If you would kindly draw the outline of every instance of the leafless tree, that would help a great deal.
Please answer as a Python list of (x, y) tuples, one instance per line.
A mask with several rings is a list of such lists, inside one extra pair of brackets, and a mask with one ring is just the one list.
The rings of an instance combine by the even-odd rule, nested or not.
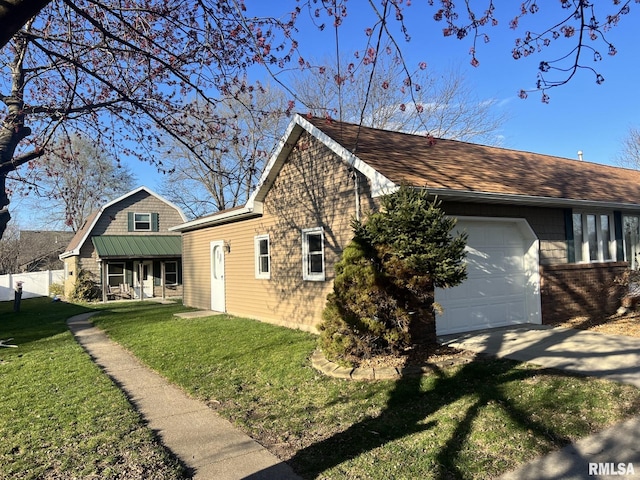
[(193, 116), (188, 121), (192, 129), (191, 138), (200, 138), (197, 155), (173, 141), (174, 146), (165, 163), (169, 170), (161, 190), (164, 195), (180, 206), (189, 216), (194, 217), (244, 204), (256, 185), (265, 163), (289, 119), (285, 114), (287, 100), (280, 90), (260, 86), (240, 94), (228, 95), (221, 99), (214, 116), (208, 105), (193, 108)]
[[(413, 90), (404, 83), (405, 79), (402, 63), (396, 60), (382, 57), (375, 65), (375, 69), (351, 66), (348, 59), (343, 59), (341, 68), (336, 66), (306, 71), (304, 75), (296, 75), (292, 82), (301, 100), (315, 117), (327, 115), (366, 126), (413, 133), (422, 133), (437, 137), (495, 145), (500, 143), (499, 130), (507, 118), (506, 112), (497, 109), (497, 99), (482, 99), (477, 96), (461, 69), (452, 67), (442, 72), (433, 72), (425, 67), (412, 73), (412, 81), (421, 88)], [(348, 72), (343, 83), (336, 83), (334, 79), (341, 71)]]
[(640, 128), (636, 127), (630, 127), (625, 137), (622, 142), (621, 150), (617, 157), (619, 164), (627, 168), (636, 169), (640, 169)]
[(0, 134), (0, 235), (8, 222), (8, 198), (5, 193), (5, 181), (8, 173), (43, 156), (61, 128), (81, 132), (95, 144), (109, 146), (112, 157), (135, 156), (164, 169), (161, 155), (166, 137), (173, 139), (197, 157), (201, 151), (193, 138), (188, 120), (194, 105), (208, 105), (214, 112), (217, 97), (252, 88), (244, 83), (244, 72), (252, 65), (274, 62), (288, 62), (295, 49), (289, 34), (295, 19), (251, 18), (245, 15), (243, 5), (234, 1), (220, 2), (194, 2), (183, 0), (141, 2), (137, 0), (99, 2), (91, 0), (71, 1), (51, 2), (39, 15), (24, 26), (0, 54), (0, 100), (4, 104), (3, 123)]
[[(163, 152), (162, 137), (156, 133), (158, 128), (189, 150), (192, 155), (199, 155), (197, 145), (192, 142), (188, 126), (189, 106), (208, 103), (214, 112), (217, 98), (250, 88), (244, 80), (249, 69), (259, 67), (287, 90), (290, 97), (285, 112), (297, 111), (297, 93), (277, 75), (287, 68), (314, 68), (303, 56), (296, 29), (302, 16), (313, 18), (318, 29), (331, 31), (331, 39), (339, 37), (341, 25), (353, 7), (343, 0), (323, 1), (293, 1), (282, 8), (290, 13), (276, 12), (268, 17), (253, 15), (242, 0), (79, 0), (8, 0), (0, 3), (0, 47), (0, 102), (2, 106), (0, 134), (0, 236), (9, 220), (5, 182), (8, 173), (42, 156), (61, 125), (92, 138), (99, 144), (109, 145), (115, 158), (135, 155), (165, 169), (158, 152)], [(528, 31), (516, 39), (513, 58), (546, 53), (546, 47), (562, 39), (567, 41), (566, 54), (539, 63), (537, 90), (542, 92), (543, 101), (548, 101), (548, 89), (567, 83), (580, 70), (590, 71), (599, 84), (605, 79), (591, 64), (617, 51), (606, 35), (629, 12), (633, 1), (616, 1), (605, 6), (584, 0), (565, 0), (541, 7), (536, 0), (518, 2), (511, 26), (518, 29), (528, 15), (543, 16), (550, 27), (539, 33)], [(383, 0), (367, 3), (370, 27), (366, 29), (357, 63), (374, 65), (385, 53), (400, 60), (407, 92), (415, 92), (420, 85), (412, 81), (412, 71), (403, 61), (402, 35), (408, 40), (411, 34), (405, 21), (419, 8), (401, 0)], [(428, 0), (425, 21), (444, 21), (443, 35), (470, 42), (472, 65), (480, 65), (480, 44), (489, 40), (489, 28), (498, 25), (492, 0), (459, 2)], [(419, 109), (420, 102), (412, 101), (405, 106)], [(339, 74), (334, 80), (340, 84), (347, 78)], [(556, 72), (558, 79), (548, 77)]]
[(110, 156), (104, 148), (91, 142), (80, 133), (63, 131), (51, 143), (43, 157), (22, 175), (13, 174), (10, 185), (25, 184), (20, 190), (26, 190), (28, 196), (36, 198), (41, 206), (46, 206), (41, 213), (43, 223), (58, 229), (69, 228), (75, 232), (83, 225), (87, 217), (106, 202), (131, 190), (135, 185), (135, 176), (127, 166), (121, 164)]

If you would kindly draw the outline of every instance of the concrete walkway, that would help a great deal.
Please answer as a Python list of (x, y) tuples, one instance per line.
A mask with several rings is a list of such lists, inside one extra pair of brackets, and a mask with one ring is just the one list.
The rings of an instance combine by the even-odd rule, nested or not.
[[(78, 341), (123, 391), (166, 446), (192, 470), (194, 479), (210, 480), (244, 479), (261, 480), (280, 479), (285, 480), (298, 478), (290, 468), (252, 439), (221, 418), (203, 403), (193, 399), (139, 362), (136, 358), (112, 341), (89, 321), (92, 312), (69, 318), (68, 325)], [(640, 339), (543, 326), (525, 325), (440, 337), (441, 342), (450, 346), (484, 354), (533, 363), (542, 366), (627, 383), (640, 388)], [(501, 480), (621, 478), (621, 472), (640, 478), (640, 418), (634, 418), (577, 442), (561, 450), (536, 460), (502, 476)]]
[[(640, 339), (626, 336), (597, 334), (592, 332), (535, 325), (528, 325), (494, 329), (440, 337), (443, 344), (488, 355), (533, 363), (544, 367), (558, 369), (588, 376), (593, 376), (633, 385), (640, 388)], [(581, 440), (563, 449), (529, 463), (514, 471), (502, 476), (502, 480), (586, 479), (640, 477), (640, 418), (634, 418)]]
[(88, 313), (69, 318), (68, 325), (77, 340), (93, 359), (127, 395), (131, 402), (161, 440), (192, 472), (193, 478), (199, 480), (234, 480), (238, 479), (265, 480), (275, 479), (290, 480), (299, 479), (289, 467), (248, 436), (242, 433), (229, 422), (223, 419), (203, 403), (194, 399), (139, 362), (136, 358), (110, 339), (99, 329), (93, 326), (89, 319), (92, 313)]

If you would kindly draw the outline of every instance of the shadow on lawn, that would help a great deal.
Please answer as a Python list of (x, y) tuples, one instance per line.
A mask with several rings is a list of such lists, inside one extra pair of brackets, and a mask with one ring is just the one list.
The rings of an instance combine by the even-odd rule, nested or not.
[(39, 297), (22, 300), (19, 312), (13, 312), (13, 302), (0, 302), (0, 339), (13, 338), (12, 344), (22, 345), (57, 335), (68, 331), (66, 319), (71, 316), (92, 310), (84, 306), (63, 302), (52, 302), (51, 298), (45, 297)]
[[(467, 403), (461, 418), (456, 418), (454, 432), (437, 447), (435, 454), (431, 453), (433, 464), (430, 470), (435, 478), (442, 479), (470, 477), (473, 473), (460, 470), (461, 457), (469, 454), (465, 450), (476, 420), (486, 406), (495, 406), (515, 424), (520, 431), (529, 432), (537, 444), (544, 444), (550, 450), (556, 450), (570, 443), (571, 439), (556, 431), (547, 423), (544, 412), (533, 412), (524, 409), (503, 394), (504, 388), (509, 382), (525, 381), (540, 375), (553, 375), (559, 377), (575, 377), (571, 374), (545, 368), (531, 369), (513, 369), (519, 362), (480, 357), (480, 359), (463, 366), (452, 376), (440, 371), (435, 372), (436, 377), (428, 390), (423, 387), (422, 378), (417, 376), (402, 377), (397, 381), (382, 413), (375, 417), (369, 417), (330, 437), (300, 450), (287, 461), (297, 473), (305, 478), (318, 478), (329, 469), (398, 439), (442, 427), (428, 418), (454, 402), (464, 399), (473, 399), (472, 403)], [(586, 474), (589, 460), (579, 453), (575, 453), (561, 465), (565, 472)], [(481, 458), (473, 459), (480, 469), (475, 475), (496, 475), (504, 472), (482, 472)], [(548, 348), (540, 344), (523, 348), (523, 352)], [(410, 457), (403, 457), (400, 452), (397, 462), (413, 461)], [(555, 391), (551, 391), (549, 401), (553, 402)], [(566, 351), (569, 358), (577, 352)], [(568, 335), (574, 332), (564, 332)]]
[[(567, 445), (571, 440), (554, 433), (543, 423), (533, 418), (502, 395), (500, 387), (504, 383), (527, 379), (540, 374), (543, 370), (512, 370), (517, 362), (487, 359), (473, 362), (462, 367), (457, 374), (449, 377), (438, 371), (438, 377), (433, 387), (426, 391), (421, 388), (422, 378), (418, 376), (403, 377), (397, 381), (383, 412), (375, 418), (368, 418), (329, 438), (298, 451), (288, 462), (303, 478), (315, 478), (323, 472), (344, 462), (400, 438), (440, 427), (435, 421), (424, 421), (430, 416), (449, 404), (468, 396), (477, 396), (472, 405), (468, 407), (463, 418), (458, 420), (454, 433), (439, 450), (432, 470), (436, 478), (460, 478), (465, 476), (456, 465), (456, 460), (471, 431), (473, 423), (482, 408), (492, 403), (498, 403), (511, 419), (539, 438), (543, 436), (553, 449)], [(398, 458), (401, 463), (406, 459)]]

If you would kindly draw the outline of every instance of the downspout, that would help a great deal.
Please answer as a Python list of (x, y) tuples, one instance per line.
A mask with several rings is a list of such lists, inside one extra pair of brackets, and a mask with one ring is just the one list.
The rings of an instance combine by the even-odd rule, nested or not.
[(360, 222), (360, 199), (359, 182), (359, 178), (358, 173), (355, 169), (352, 172), (354, 180), (355, 203), (355, 215), (356, 221)]

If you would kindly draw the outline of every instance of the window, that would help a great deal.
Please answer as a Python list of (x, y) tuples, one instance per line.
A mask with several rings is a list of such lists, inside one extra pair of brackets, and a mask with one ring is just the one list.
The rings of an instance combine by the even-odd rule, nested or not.
[(255, 274), (256, 278), (269, 279), (270, 277), (270, 250), (269, 235), (254, 236), (255, 256)]
[(159, 213), (136, 213), (129, 211), (131, 212), (127, 212), (128, 220), (128, 231), (140, 231), (147, 232), (151, 231), (155, 232), (159, 231)]
[(323, 229), (321, 228), (306, 229), (302, 230), (302, 243), (303, 265), (303, 279), (314, 281), (325, 281), (324, 248), (324, 240)]
[(178, 285), (178, 262), (174, 261), (165, 262), (165, 285)]
[(151, 213), (134, 213), (134, 231), (151, 231)]
[(125, 263), (107, 263), (107, 270), (108, 286), (118, 286), (125, 283)]
[(639, 269), (640, 255), (640, 216), (623, 216), (623, 232), (624, 254), (624, 260), (628, 262), (630, 268), (635, 269)]
[(575, 262), (600, 262), (613, 260), (613, 223), (609, 214), (599, 213), (573, 213), (573, 229), (575, 253)]

